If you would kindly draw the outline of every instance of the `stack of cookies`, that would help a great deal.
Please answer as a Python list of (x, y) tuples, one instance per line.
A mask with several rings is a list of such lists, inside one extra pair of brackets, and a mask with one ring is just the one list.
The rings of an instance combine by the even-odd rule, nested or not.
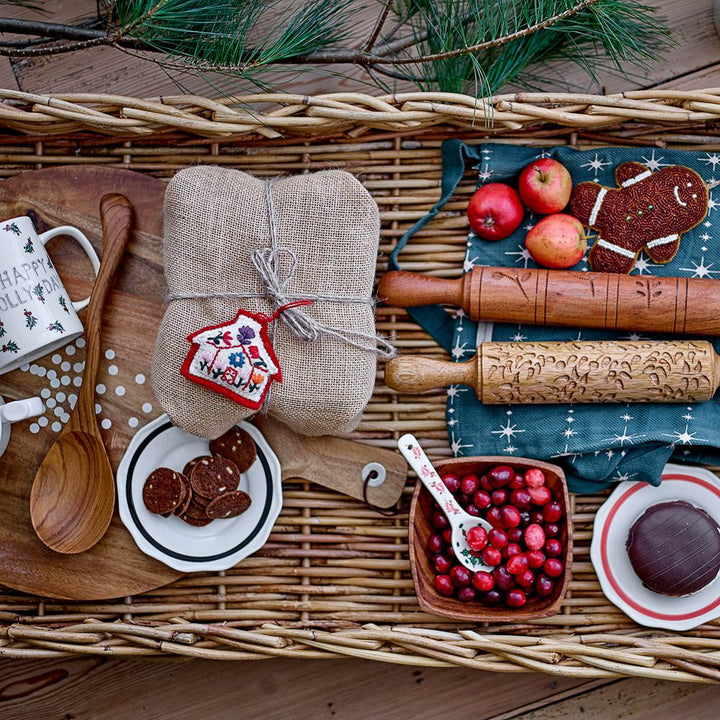
[(238, 489), (241, 473), (246, 472), (256, 459), (256, 446), (247, 431), (234, 427), (220, 437), (210, 443), (210, 455), (196, 457), (187, 462), (182, 472), (163, 467), (154, 470), (148, 477), (143, 488), (143, 500), (148, 511), (168, 517), (174, 514), (190, 525), (202, 527), (217, 519), (225, 519), (239, 515), (249, 508), (252, 501), (249, 494)]

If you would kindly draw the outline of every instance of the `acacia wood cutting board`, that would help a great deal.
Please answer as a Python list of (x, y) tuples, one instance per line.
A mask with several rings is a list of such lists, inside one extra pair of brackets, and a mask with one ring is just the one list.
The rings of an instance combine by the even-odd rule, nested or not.
[[(102, 434), (114, 471), (136, 429), (161, 413), (150, 388), (150, 368), (157, 328), (162, 317), (165, 288), (161, 251), (164, 181), (126, 170), (92, 167), (61, 167), (28, 172), (0, 182), (0, 220), (30, 214), (39, 232), (61, 225), (73, 225), (84, 231), (100, 255), (103, 244), (98, 201), (107, 192), (119, 192), (132, 202), (135, 212), (134, 232), (105, 309), (102, 334), (102, 357), (96, 399)], [(0, 393), (6, 401), (43, 394), (47, 409), (42, 418), (14, 424), (8, 449), (0, 459), (0, 585), (52, 598), (81, 600), (115, 598), (140, 593), (166, 584), (183, 575), (140, 553), (116, 512), (106, 536), (90, 550), (76, 555), (61, 555), (46, 548), (36, 537), (29, 516), (29, 493), (35, 473), (71, 410), (71, 396), (76, 393), (85, 353), (83, 343), (74, 343), (36, 362), (29, 370), (17, 370), (0, 377)], [(73, 300), (88, 296), (93, 281), (89, 262), (75, 242), (61, 236), (48, 243), (48, 250)]]

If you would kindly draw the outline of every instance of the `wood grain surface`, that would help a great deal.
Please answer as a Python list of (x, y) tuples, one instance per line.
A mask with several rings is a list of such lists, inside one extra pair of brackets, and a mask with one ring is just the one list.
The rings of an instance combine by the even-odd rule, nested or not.
[(710, 278), (645, 277), (608, 273), (490, 267), (476, 267), (459, 279), (446, 279), (405, 271), (394, 271), (384, 274), (378, 286), (378, 295), (392, 307), (412, 307), (434, 303), (458, 305), (474, 321), (625, 330), (633, 332), (654, 332), (690, 335), (720, 335), (720, 282)]
[[(102, 437), (114, 470), (137, 426), (160, 414), (150, 388), (150, 365), (157, 326), (162, 316), (165, 287), (161, 259), (163, 181), (124, 170), (85, 167), (81, 168), (52, 168), (23, 174), (0, 182), (0, 219), (29, 214), (40, 232), (65, 223), (83, 230), (100, 254), (102, 236), (99, 209), (100, 198), (108, 192), (120, 192), (132, 202), (136, 215), (136, 227), (107, 303), (103, 320), (101, 358), (96, 399)], [(36, 471), (69, 415), (82, 371), (86, 347), (76, 342), (26, 368), (0, 376), (0, 394), (9, 400), (44, 393), (47, 409), (43, 418), (14, 425), (7, 452), (0, 458), (0, 583), (31, 593), (65, 599), (92, 599), (122, 597), (154, 588), (175, 580), (181, 574), (142, 554), (115, 514), (105, 537), (92, 550), (76, 555), (62, 555), (46, 548), (34, 534), (28, 507), (31, 483)], [(47, 248), (72, 298), (88, 296), (92, 283), (91, 267), (75, 242), (61, 237), (48, 243)]]
[(385, 378), (387, 386), (404, 393), (415, 393), (454, 384), (463, 384), (474, 388), (483, 404), (530, 404), (660, 402), (694, 403), (711, 400), (720, 382), (720, 358), (708, 341), (647, 341), (484, 342), (471, 360), (458, 363), (415, 355), (406, 355), (395, 358), (386, 365)]

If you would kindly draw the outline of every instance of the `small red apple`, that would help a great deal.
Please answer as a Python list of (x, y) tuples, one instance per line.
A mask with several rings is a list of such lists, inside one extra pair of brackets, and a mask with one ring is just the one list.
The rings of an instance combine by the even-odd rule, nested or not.
[(528, 233), (525, 239), (525, 246), (532, 257), (538, 264), (550, 268), (562, 269), (571, 267), (581, 260), (586, 250), (587, 242), (583, 225), (573, 216), (562, 213), (555, 213), (542, 218)]
[(525, 206), (534, 212), (542, 214), (549, 214), (561, 211), (568, 204), (572, 189), (572, 180), (569, 172), (562, 164), (551, 158), (540, 158), (524, 168), (520, 175), (518, 186), (520, 196)]
[(510, 186), (500, 183), (489, 183), (481, 187), (475, 192), (470, 201), (467, 212), (470, 226), (474, 233), (486, 240), (501, 240), (512, 234), (521, 224), (524, 214), (524, 209), (517, 192)]

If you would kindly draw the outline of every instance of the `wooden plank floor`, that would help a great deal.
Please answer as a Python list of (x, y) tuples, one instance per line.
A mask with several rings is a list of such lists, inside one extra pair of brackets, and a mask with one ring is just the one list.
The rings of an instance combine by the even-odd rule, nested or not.
[[(87, 657), (52, 660), (19, 661), (0, 658), (0, 720), (114, 720), (211, 718), (215, 720), (262, 717), (289, 720), (313, 718), (410, 718), (421, 720), (452, 716), (480, 720), (552, 720), (559, 719), (614, 720), (632, 716), (636, 720), (717, 719), (720, 691), (713, 686), (686, 685), (643, 679), (604, 681), (558, 680), (541, 674), (490, 674), (455, 668), (421, 669), (351, 660), (305, 661), (276, 660), (232, 663), (150, 661), (134, 662)], [(171, 80), (163, 71), (143, 60), (112, 49), (96, 48), (83, 53), (14, 62), (0, 57), (0, 86), (34, 92), (106, 92), (144, 96), (178, 93), (178, 89), (208, 95), (216, 94), (205, 81), (183, 75)], [(720, 86), (720, 41), (712, 21), (712, 0), (649, 0), (676, 31), (677, 47), (649, 72), (630, 69), (630, 79), (603, 72), (600, 82), (607, 93), (632, 87), (698, 88)], [(348, 79), (313, 74), (282, 85), (285, 91), (309, 94), (342, 90), (369, 91), (367, 80), (355, 71)], [(40, 19), (57, 22), (72, 22), (95, 13), (96, 0), (66, 0), (44, 4), (53, 11)], [(569, 85), (580, 92), (600, 89), (575, 69), (562, 68)], [(0, 12), (30, 19), (34, 12), (2, 6)], [(358, 38), (366, 32), (372, 18), (368, 14), (357, 19)], [(224, 81), (225, 92), (243, 90)]]

